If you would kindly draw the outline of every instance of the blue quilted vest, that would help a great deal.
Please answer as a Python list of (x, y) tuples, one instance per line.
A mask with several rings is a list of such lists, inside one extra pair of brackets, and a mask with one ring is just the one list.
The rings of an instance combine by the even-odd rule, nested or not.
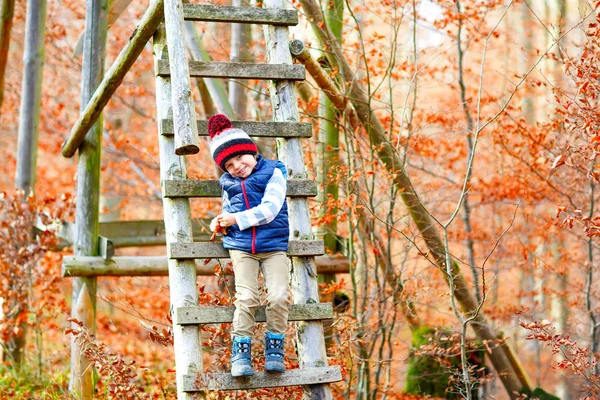
[[(268, 224), (249, 228), (242, 231), (235, 224), (229, 227), (228, 233), (223, 238), (224, 248), (245, 251), (251, 253), (257, 253), (275, 251), (288, 251), (289, 228), (287, 202), (285, 200), (282, 208), (274, 220)], [(220, 183), (223, 190), (227, 192), (230, 204), (223, 210), (230, 213), (245, 211), (259, 205), (263, 197), (268, 182), (278, 164), (282, 165), (280, 161), (274, 160), (265, 160), (260, 154), (257, 158), (257, 164), (251, 175), (244, 179), (232, 177), (228, 172), (221, 176)]]

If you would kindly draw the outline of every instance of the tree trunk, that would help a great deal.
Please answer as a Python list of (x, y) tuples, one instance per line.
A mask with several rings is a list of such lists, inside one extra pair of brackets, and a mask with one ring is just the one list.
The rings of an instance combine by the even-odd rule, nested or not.
[(0, 78), (0, 110), (2, 106), (4, 95), (4, 87), (5, 73), (8, 57), (10, 38), (13, 22), (15, 0), (0, 0)]
[[(76, 239), (74, 250), (75, 256), (94, 256), (98, 254), (100, 178), (101, 140), (104, 119), (100, 116), (86, 135), (79, 149), (76, 212)], [(104, 74), (105, 51), (106, 45), (108, 0), (86, 0), (86, 20), (84, 37), (81, 94), (81, 110), (85, 108), (102, 79)], [(85, 327), (95, 335), (96, 294), (97, 280), (93, 278), (73, 278), (73, 306), (72, 317), (89, 323)], [(80, 349), (73, 337), (71, 351), (71, 372), (69, 390), (77, 397), (87, 399), (93, 398), (93, 368), (81, 353)], [(79, 309), (76, 304), (87, 305)]]
[[(317, 238), (322, 238), (324, 241), (326, 253), (334, 254), (338, 252), (337, 220), (336, 216), (338, 211), (337, 205), (328, 210), (328, 201), (337, 202), (339, 198), (339, 186), (337, 179), (330, 183), (331, 178), (335, 179), (338, 171), (339, 155), (339, 113), (331, 101), (324, 93), (319, 92), (319, 120), (320, 126), (317, 145), (317, 181), (319, 188), (317, 200), (320, 204), (319, 218), (329, 213), (334, 216), (330, 222), (323, 224), (317, 228)], [(325, 16), (325, 20), (339, 44), (341, 44), (343, 21), (344, 2), (340, 0), (334, 0), (327, 9)], [(331, 327), (331, 321), (324, 322), (326, 341), (327, 348), (333, 346), (333, 331)], [(318, 275), (319, 283), (331, 284), (336, 282), (336, 275)], [(324, 302), (332, 302), (334, 295), (330, 294), (322, 297)]]
[[(40, 108), (44, 53), (45, 22), (46, 16), (46, 0), (28, 0), (27, 7), (24, 58), (24, 67), (20, 110), (17, 155), (17, 166), (15, 180), (16, 187), (24, 191), (25, 198), (35, 190), (37, 155), (37, 147), (39, 132)], [(8, 351), (2, 357), (12, 362), (15, 367), (19, 368), (22, 362), (23, 353), (26, 343), (27, 326), (24, 321), (20, 326), (18, 335), (10, 339), (6, 346)], [(17, 315), (27, 312), (27, 304), (14, 304), (9, 308)], [(6, 38), (8, 39), (10, 29)]]
[(16, 186), (25, 191), (25, 196), (35, 191), (38, 134), (39, 132), (40, 110), (44, 55), (45, 24), (46, 14), (46, 0), (28, 0), (25, 38), (24, 61), (24, 70), (20, 111), (17, 158)]

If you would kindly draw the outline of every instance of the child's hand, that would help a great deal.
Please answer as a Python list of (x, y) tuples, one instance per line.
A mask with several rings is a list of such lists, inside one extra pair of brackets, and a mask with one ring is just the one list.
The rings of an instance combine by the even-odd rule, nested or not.
[(226, 212), (217, 216), (216, 218), (221, 227), (228, 227), (233, 225), (237, 223), (233, 214), (227, 213)]
[(221, 226), (219, 224), (218, 218), (220, 217), (216, 216), (218, 217), (213, 218), (210, 224), (210, 231), (212, 232), (216, 232), (217, 230), (217, 226)]

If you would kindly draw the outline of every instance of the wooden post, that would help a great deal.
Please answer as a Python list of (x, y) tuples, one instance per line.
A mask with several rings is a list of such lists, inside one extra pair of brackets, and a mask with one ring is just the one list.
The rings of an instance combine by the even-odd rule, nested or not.
[(184, 39), (184, 24), (182, 0), (165, 0), (164, 8), (166, 33), (167, 37), (170, 71), (172, 86), (171, 92), (172, 100), (171, 100), (175, 130), (175, 154), (180, 155), (196, 154), (199, 150), (198, 143), (198, 134), (193, 100), (191, 91), (189, 67)]
[[(177, 395), (179, 400), (197, 398), (196, 394), (183, 392), (183, 376), (203, 371), (202, 352), (202, 346), (198, 325), (174, 325), (173, 330), (177, 388)], [(186, 306), (196, 306), (198, 302), (198, 291), (196, 285), (196, 266), (194, 260), (173, 260), (168, 261), (171, 306), (171, 310)], [(189, 198), (163, 198), (164, 218), (167, 244), (173, 242), (188, 243), (192, 242), (192, 224)], [(161, 180), (187, 179), (186, 158), (175, 155), (175, 146), (173, 138), (161, 135), (158, 128), (158, 136), (160, 152)], [(157, 118), (158, 123), (170, 115), (172, 94), (170, 80), (156, 76)], [(159, 60), (166, 44), (165, 31), (162, 25), (157, 30), (154, 37), (154, 52), (155, 64)], [(187, 122), (195, 126), (195, 119)]]
[[(302, 368), (327, 366), (327, 359), (322, 322), (300, 322), (296, 324), (299, 361)], [(319, 302), (319, 296), (316, 267), (314, 257), (293, 257), (292, 293), (295, 304), (303, 304), (315, 302)], [(275, 121), (299, 121), (299, 115), (295, 85), (289, 81), (272, 81), (269, 86), (274, 118)], [(289, 48), (289, 31), (287, 27), (267, 26), (264, 29), (268, 59), (269, 63), (284, 64), (292, 64), (292, 58)], [(301, 139), (277, 139), (279, 157), (287, 166), (289, 178), (307, 178), (305, 167)], [(290, 198), (288, 201), (290, 229), (290, 239), (311, 239), (310, 215), (306, 199)], [(332, 399), (331, 387), (327, 384), (305, 386), (303, 398), (310, 399)], [(284, 0), (265, 0), (263, 8), (283, 9), (285, 4)]]
[[(99, 216), (100, 174), (101, 140), (103, 121), (101, 115), (96, 122), (87, 133), (79, 149), (76, 213), (76, 231), (74, 251), (76, 256), (93, 256), (98, 254)], [(80, 109), (85, 108), (103, 77), (106, 45), (108, 0), (86, 0), (86, 22), (85, 26)], [(72, 317), (78, 319), (84, 318), (89, 325), (84, 325), (91, 333), (95, 333), (96, 293), (96, 277), (73, 279), (73, 303)], [(88, 399), (93, 398), (92, 369), (73, 339), (71, 350), (71, 372), (69, 389), (76, 397)], [(82, 302), (88, 310), (83, 311), (76, 309), (79, 298)]]
[[(82, 285), (77, 298), (73, 298), (73, 308), (72, 317), (80, 321), (86, 327), (91, 327), (95, 325), (95, 289), (93, 294), (91, 294), (85, 281)], [(79, 397), (83, 399), (92, 399), (94, 391), (93, 385), (92, 374), (93, 370), (90, 366), (88, 360), (83, 357), (80, 357), (71, 363), (73, 381), (72, 386), (78, 388)], [(74, 341), (72, 347), (77, 354), (81, 354), (83, 349), (81, 343)]]

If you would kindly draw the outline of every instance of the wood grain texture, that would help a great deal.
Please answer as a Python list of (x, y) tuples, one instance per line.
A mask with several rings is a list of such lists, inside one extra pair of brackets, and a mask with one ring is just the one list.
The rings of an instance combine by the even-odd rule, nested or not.
[[(187, 307), (175, 309), (173, 315), (173, 323), (181, 325), (192, 324), (207, 324), (228, 323), (232, 322), (235, 309), (234, 306), (198, 306), (194, 307)], [(302, 304), (304, 305), (293, 304), (290, 308), (288, 317), (288, 321), (326, 320), (334, 318), (332, 303), (316, 303), (314, 304)], [(255, 318), (256, 322), (266, 322), (266, 306), (261, 306), (256, 308)]]
[[(198, 61), (189, 61), (189, 73), (191, 77), (214, 78), (229, 78), (252, 79), (275, 80), (286, 80), (299, 81), (305, 79), (305, 67), (301, 65), (264, 64), (246, 63), (212, 62)], [(160, 60), (156, 68), (156, 75), (164, 77), (169, 76), (172, 72), (171, 67), (172, 63), (168, 60)]]
[(296, 10), (272, 10), (255, 7), (247, 7), (219, 6), (203, 4), (184, 4), (183, 10), (185, 20), (198, 21), (226, 22), (256, 24), (262, 24), (280, 26), (294, 26), (298, 24), (298, 14)]
[[(209, 197), (222, 197), (222, 190), (217, 180), (168, 180), (162, 182), (163, 196), (167, 198)], [(317, 195), (318, 189), (315, 181), (307, 179), (294, 179), (288, 180), (287, 197), (312, 197)]]
[[(108, 261), (99, 256), (64, 256), (62, 266), (62, 277), (69, 277), (125, 276), (168, 276), (168, 256), (114, 256)], [(333, 257), (325, 255), (315, 257), (318, 274), (337, 274), (349, 272), (349, 260), (344, 257)], [(213, 261), (205, 264), (203, 259), (195, 259), (196, 275), (207, 276), (216, 276), (215, 269), (217, 265), (225, 267), (232, 261), (228, 258)], [(231, 269), (223, 268), (223, 275), (232, 275)]]
[[(168, 244), (167, 252), (170, 259), (191, 259), (208, 258), (212, 259), (225, 258), (229, 258), (229, 251), (223, 247), (222, 242), (207, 242), (185, 243), (177, 243), (176, 242)], [(322, 240), (293, 240), (289, 242), (288, 256), (316, 256), (324, 254), (324, 245)]]
[[(237, 121), (233, 120), (231, 126), (244, 130), (249, 136), (256, 137), (287, 138), (308, 138), (312, 137), (312, 124), (301, 122), (274, 122), (252, 121)], [(172, 119), (161, 120), (160, 128), (161, 134), (169, 136), (173, 135), (174, 129)], [(208, 136), (207, 128), (208, 122), (205, 120), (197, 120), (197, 124), (199, 136)]]
[(324, 384), (341, 381), (342, 380), (341, 371), (338, 365), (337, 366), (323, 367), (289, 370), (281, 374), (268, 373), (264, 372), (255, 372), (255, 376), (234, 378), (229, 373), (215, 374), (208, 374), (186, 375), (184, 378), (184, 391), (190, 392), (207, 390), (211, 391), (218, 390), (239, 390), (263, 388), (290, 386)]

